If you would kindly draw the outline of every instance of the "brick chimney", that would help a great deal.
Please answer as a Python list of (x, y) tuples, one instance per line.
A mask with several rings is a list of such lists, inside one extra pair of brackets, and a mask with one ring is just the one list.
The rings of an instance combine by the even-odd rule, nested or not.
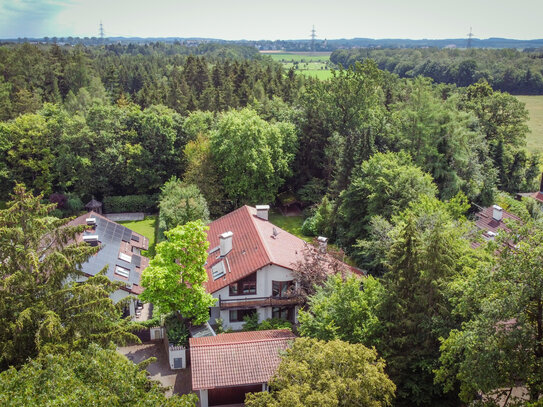
[(220, 256), (226, 256), (232, 249), (232, 244), (233, 232), (229, 231), (224, 233), (219, 236), (220, 244)]
[(501, 221), (503, 216), (503, 210), (500, 206), (496, 205), (493, 205), (493, 219), (497, 221)]
[(270, 206), (268, 205), (256, 205), (257, 215), (259, 218), (267, 221), (269, 216), (269, 212)]

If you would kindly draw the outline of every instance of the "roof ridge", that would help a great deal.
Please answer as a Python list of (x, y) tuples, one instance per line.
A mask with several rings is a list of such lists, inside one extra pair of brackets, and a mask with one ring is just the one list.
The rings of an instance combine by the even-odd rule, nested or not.
[[(259, 339), (247, 340), (243, 341), (225, 342), (210, 343), (206, 343), (191, 345), (191, 347), (206, 347), (210, 346), (229, 345), (252, 344), (254, 343), (267, 342), (283, 340), (292, 340), (296, 338), (295, 336), (287, 336), (283, 337), (265, 338)], [(189, 338), (192, 339), (201, 339), (199, 338)]]
[(251, 220), (251, 223), (257, 233), (261, 243), (267, 256), (269, 263), (275, 263), (275, 260), (271, 254), (271, 252), (268, 247), (266, 241), (262, 235), (260, 228), (257, 226), (255, 216), (257, 215), (253, 215), (249, 209), (250, 208), (254, 208), (244, 204), (243, 208), (246, 208), (248, 214)]

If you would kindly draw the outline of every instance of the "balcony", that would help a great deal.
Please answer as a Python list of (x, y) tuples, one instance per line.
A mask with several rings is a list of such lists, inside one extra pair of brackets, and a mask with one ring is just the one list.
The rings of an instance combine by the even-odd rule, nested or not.
[(288, 295), (290, 296), (276, 297), (271, 296), (269, 297), (258, 297), (227, 299), (222, 299), (219, 295), (219, 307), (221, 310), (250, 308), (272, 306), (276, 307), (278, 306), (295, 305), (302, 304), (303, 302), (301, 297), (297, 295)]

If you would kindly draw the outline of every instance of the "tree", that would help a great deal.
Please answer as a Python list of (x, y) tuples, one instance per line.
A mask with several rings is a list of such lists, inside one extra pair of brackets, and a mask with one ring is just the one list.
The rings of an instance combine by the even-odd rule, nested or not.
[(322, 286), (317, 287), (315, 294), (309, 297), (306, 310), (300, 310), (298, 317), (300, 323), (299, 330), (300, 335), (325, 340), (339, 339), (351, 343), (361, 343), (366, 344), (379, 323), (376, 314), (376, 309), (384, 293), (381, 283), (372, 277), (362, 278), (353, 275), (343, 280), (339, 275), (331, 275)]
[(284, 356), (274, 377), (270, 382), (270, 393), (248, 393), (244, 404), (248, 407), (301, 407), (305, 406), (324, 407), (334, 407), (367, 406), (378, 407), (391, 405), (394, 396), (395, 386), (384, 372), (385, 364), (384, 360), (378, 357), (376, 351), (359, 344), (351, 344), (338, 340), (326, 342), (308, 338), (297, 338)]
[(32, 405), (64, 405), (93, 406), (102, 405), (129, 406), (141, 406), (158, 405), (166, 407), (194, 407), (198, 398), (193, 394), (180, 396), (175, 394), (170, 398), (166, 397), (160, 383), (149, 380), (145, 368), (154, 358), (149, 359), (137, 365), (133, 363), (114, 349), (102, 349), (94, 343), (88, 349), (67, 354), (48, 355), (29, 362), (17, 370), (13, 367), (6, 371), (0, 373), (0, 404), (21, 407)]
[(329, 275), (337, 275), (345, 276), (349, 271), (347, 266), (330, 253), (322, 253), (320, 249), (305, 243), (302, 254), (303, 258), (292, 265), (292, 271), (294, 279), (296, 283), (296, 294), (305, 299), (316, 292), (317, 287), (324, 285)]
[(192, 320), (194, 324), (200, 324), (206, 322), (209, 318), (209, 308), (215, 303), (215, 299), (207, 293), (203, 284), (207, 279), (207, 274), (204, 267), (207, 257), (208, 242), (206, 233), (207, 227), (198, 219), (173, 228), (165, 233), (167, 240), (158, 244), (156, 248), (156, 254), (142, 274), (141, 284), (145, 289), (140, 298), (157, 306), (161, 313), (178, 312), (184, 317)]
[(377, 153), (354, 170), (349, 186), (341, 195), (341, 202), (340, 211), (343, 228), (341, 238), (348, 247), (353, 244), (355, 240), (366, 236), (371, 218), (376, 215), (380, 215), (389, 220), (393, 214), (397, 213), (408, 206), (410, 202), (416, 201), (422, 195), (433, 197), (436, 193), (436, 188), (432, 181), (431, 176), (425, 173), (418, 167), (414, 165), (409, 155), (403, 152), (398, 153)]
[(161, 188), (161, 193), (159, 205), (160, 210), (159, 221), (159, 229), (164, 230), (168, 230), (178, 225), (183, 225), (190, 221), (194, 221), (200, 219), (204, 223), (208, 223), (209, 219), (209, 211), (205, 199), (200, 192), (197, 186), (190, 184), (184, 184), (174, 176)]
[(457, 405), (457, 393), (450, 391), (446, 392), (434, 382), (433, 370), (439, 366), (439, 338), (448, 335), (449, 331), (459, 326), (459, 322), (452, 312), (453, 307), (448, 295), (448, 286), (461, 275), (466, 273), (478, 263), (478, 257), (470, 246), (468, 236), (470, 225), (453, 213), (457, 212), (458, 203), (448, 204), (422, 195), (420, 201), (413, 204), (394, 220), (395, 228), (388, 234), (392, 241), (387, 252), (386, 263), (387, 271), (383, 278), (384, 294), (377, 310), (377, 316), (381, 324), (376, 331), (372, 342), (387, 361), (388, 373), (398, 388), (396, 405), (409, 406)]
[(257, 204), (272, 202), (279, 188), (291, 171), (289, 166), (294, 157), (296, 146), (296, 136), (295, 129), (292, 124), (280, 122), (272, 124), (268, 123), (261, 119), (255, 111), (250, 109), (244, 109), (240, 111), (231, 111), (222, 115), (218, 122), (216, 130), (211, 135), (211, 150), (229, 198), (234, 201), (235, 206), (245, 203)]
[(444, 384), (445, 390), (452, 388), (459, 382), (461, 399), (466, 402), (473, 400), (481, 392), (488, 395), (496, 394), (520, 386), (525, 386), (528, 390), (530, 402), (537, 403), (543, 393), (543, 249), (541, 245), (543, 230), (541, 222), (528, 221), (523, 226), (511, 225), (511, 232), (503, 235), (496, 242), (488, 247), (491, 262), (485, 263), (471, 273), (456, 281), (453, 296), (456, 300), (456, 311), (465, 319), (465, 323), (445, 336), (441, 348), (440, 366), (436, 373), (437, 380)]
[(111, 342), (121, 344), (129, 340), (138, 340), (131, 332), (130, 321), (121, 319), (121, 304), (114, 305), (109, 295), (118, 289), (123, 283), (113, 283), (102, 273), (81, 283), (72, 282), (81, 275), (80, 265), (100, 248), (91, 247), (84, 243), (76, 243), (75, 236), (84, 230), (86, 226), (65, 226), (65, 221), (48, 216), (56, 204), (44, 205), (40, 203), (42, 196), (35, 197), (25, 191), (24, 186), (18, 185), (6, 209), (0, 212), (0, 370), (10, 366), (18, 366), (40, 353), (45, 354), (85, 348), (91, 342), (107, 345)]

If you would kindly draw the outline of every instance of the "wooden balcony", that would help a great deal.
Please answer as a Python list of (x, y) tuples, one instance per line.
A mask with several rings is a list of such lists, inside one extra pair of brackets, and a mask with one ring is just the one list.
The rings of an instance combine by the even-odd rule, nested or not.
[(271, 306), (278, 307), (276, 306), (297, 305), (303, 303), (302, 298), (296, 295), (292, 295), (285, 297), (249, 297), (230, 299), (224, 300), (219, 297), (219, 307), (221, 310), (250, 308)]

